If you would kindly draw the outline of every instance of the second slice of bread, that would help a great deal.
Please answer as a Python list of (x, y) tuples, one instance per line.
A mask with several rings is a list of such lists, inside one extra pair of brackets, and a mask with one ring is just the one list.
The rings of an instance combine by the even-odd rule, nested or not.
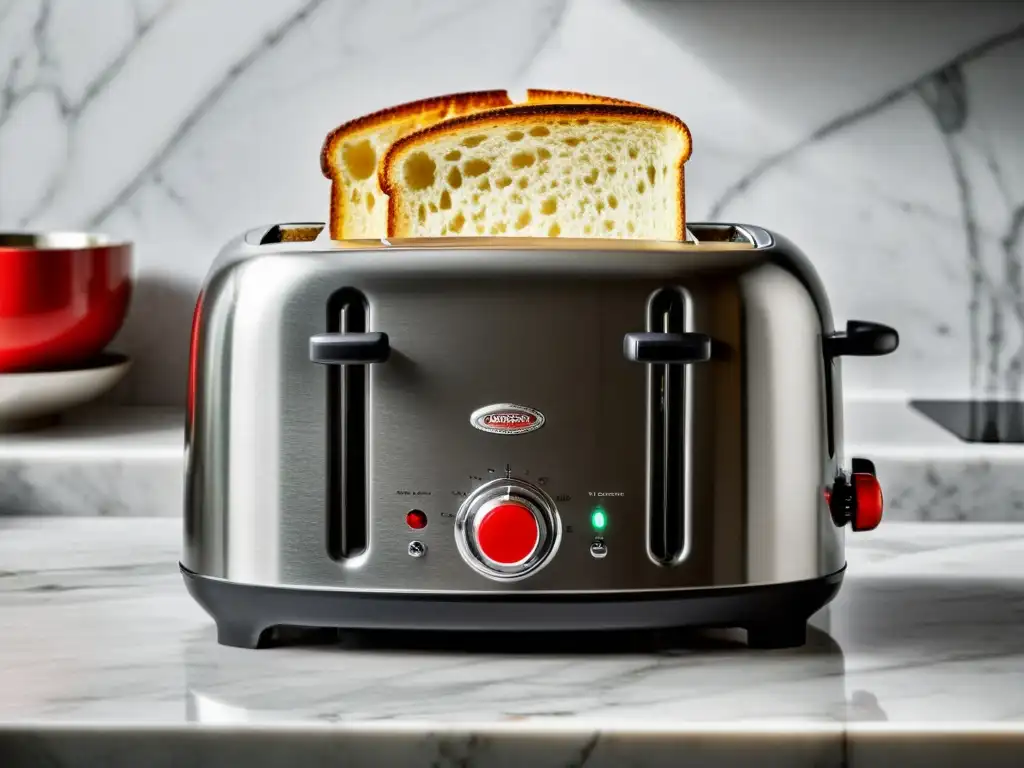
[(545, 237), (599, 237), (664, 240), (685, 240), (684, 164), (690, 156), (691, 137), (684, 123), (671, 114), (644, 107), (622, 104), (595, 103), (555, 104), (516, 106), (445, 121), (401, 139), (390, 148), (381, 169), (380, 186), (388, 197), (388, 235), (392, 237), (432, 237), (462, 235)]

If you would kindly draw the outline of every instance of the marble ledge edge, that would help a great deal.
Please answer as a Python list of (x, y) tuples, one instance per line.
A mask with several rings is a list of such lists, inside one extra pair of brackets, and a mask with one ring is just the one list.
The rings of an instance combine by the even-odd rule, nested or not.
[(0, 750), (10, 768), (39, 764), (73, 767), (101, 764), (116, 768), (135, 765), (143, 753), (157, 765), (176, 765), (183, 757), (191, 766), (247, 763), (252, 766), (294, 765), (296, 760), (334, 764), (340, 756), (352, 767), (385, 765), (484, 765), (514, 760), (516, 764), (612, 766), (666, 766), (749, 765), (752, 748), (772, 764), (867, 766), (886, 764), (942, 766), (1019, 765), (1024, 753), (1024, 724), (957, 723), (903, 724), (838, 722), (821, 726), (807, 722), (790, 724), (675, 724), (661, 729), (576, 721), (548, 726), (526, 720), (500, 724), (372, 723), (275, 724), (249, 723), (232, 726), (190, 723), (151, 726), (85, 725), (49, 723), (0, 725)]
[(1024, 747), (1024, 721), (952, 720), (903, 721), (847, 720), (822, 721), (794, 718), (730, 721), (656, 721), (634, 722), (627, 719), (593, 719), (563, 716), (510, 718), (506, 720), (460, 721), (416, 719), (327, 721), (322, 722), (300, 721), (202, 722), (198, 721), (166, 722), (87, 720), (10, 720), (0, 723), (0, 734), (41, 729), (57, 732), (121, 731), (127, 733), (139, 733), (178, 730), (223, 731), (250, 730), (285, 733), (324, 733), (399, 736), (482, 734), (521, 736), (564, 736), (602, 734), (657, 738), (668, 736), (676, 737), (814, 735), (919, 736), (937, 739), (967, 735), (1006, 736), (1020, 738)]
[[(83, 413), (50, 430), (16, 435), (0, 435), (0, 515), (151, 517), (180, 517), (183, 509), (183, 411), (172, 408), (121, 407)], [(875, 462), (886, 499), (886, 520), (904, 521), (1024, 522), (1024, 446), (976, 447), (961, 443), (934, 425), (911, 413), (905, 402), (891, 399), (859, 400), (847, 404), (846, 422), (857, 420), (857, 429), (848, 429), (844, 455), (868, 457)], [(886, 442), (884, 428), (894, 421), (910, 436), (905, 444)]]

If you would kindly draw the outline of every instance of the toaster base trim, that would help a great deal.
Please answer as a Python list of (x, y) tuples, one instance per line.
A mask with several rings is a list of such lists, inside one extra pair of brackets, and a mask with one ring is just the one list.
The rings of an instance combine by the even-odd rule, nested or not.
[(766, 585), (684, 590), (686, 595), (657, 593), (566, 595), (510, 595), (499, 598), (456, 595), (428, 597), (381, 593), (365, 593), (273, 587), (234, 583), (199, 575), (180, 565), (188, 592), (216, 622), (220, 645), (258, 649), (273, 644), (272, 630), (281, 627), (333, 629), (373, 629), (475, 631), (552, 631), (668, 629), (686, 627), (746, 628), (750, 647), (765, 648), (797, 647), (805, 644), (807, 620), (837, 595), (846, 568), (816, 579)]

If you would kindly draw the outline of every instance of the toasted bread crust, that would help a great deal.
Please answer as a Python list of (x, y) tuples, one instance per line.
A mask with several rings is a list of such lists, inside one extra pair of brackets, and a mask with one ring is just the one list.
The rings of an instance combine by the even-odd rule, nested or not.
[(557, 103), (566, 104), (576, 103), (613, 104), (643, 107), (646, 105), (612, 97), (601, 96), (584, 92), (579, 92), (560, 90), (534, 89), (527, 89), (527, 104), (553, 104)]
[[(321, 169), (326, 178), (333, 178), (333, 165), (330, 160), (336, 150), (338, 143), (363, 130), (424, 113), (453, 111), (457, 115), (472, 110), (494, 109), (516, 106), (505, 90), (491, 90), (454, 93), (413, 101), (383, 109), (347, 122), (331, 131), (325, 139), (321, 153)], [(527, 89), (527, 103), (543, 104), (562, 103), (567, 100), (585, 103), (645, 106), (639, 103), (581, 92), (561, 90)]]
[(457, 132), (463, 128), (521, 124), (537, 118), (554, 119), (568, 118), (611, 117), (663, 123), (681, 132), (686, 138), (686, 148), (676, 168), (679, 188), (680, 210), (676, 235), (679, 240), (685, 240), (685, 208), (683, 167), (691, 155), (692, 137), (686, 124), (675, 115), (651, 108), (626, 104), (585, 103), (581, 104), (555, 104), (512, 106), (449, 119), (410, 134), (392, 144), (380, 166), (379, 186), (388, 197), (388, 236), (394, 236), (397, 223), (397, 208), (393, 193), (395, 189), (395, 171), (398, 157), (433, 137)]
[(329, 133), (324, 142), (321, 153), (321, 169), (326, 178), (334, 178), (335, 170), (331, 159), (335, 154), (338, 144), (355, 134), (364, 130), (420, 114), (435, 112), (442, 114), (452, 111), (456, 114), (461, 114), (469, 110), (495, 109), (513, 104), (507, 92), (503, 90), (464, 92), (439, 96), (401, 104), (360, 117), (343, 124)]

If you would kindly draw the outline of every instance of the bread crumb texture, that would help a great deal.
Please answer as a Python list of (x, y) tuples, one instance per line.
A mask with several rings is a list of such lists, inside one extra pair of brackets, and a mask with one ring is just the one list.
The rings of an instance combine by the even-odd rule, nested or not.
[(690, 150), (689, 135), (682, 123), (633, 115), (567, 116), (563, 114), (464, 124), (414, 135), (394, 148), (382, 173), (390, 208), (388, 235), (396, 237), (429, 237), (448, 236), (589, 237), (668, 240), (682, 239), (685, 225), (682, 172)]

